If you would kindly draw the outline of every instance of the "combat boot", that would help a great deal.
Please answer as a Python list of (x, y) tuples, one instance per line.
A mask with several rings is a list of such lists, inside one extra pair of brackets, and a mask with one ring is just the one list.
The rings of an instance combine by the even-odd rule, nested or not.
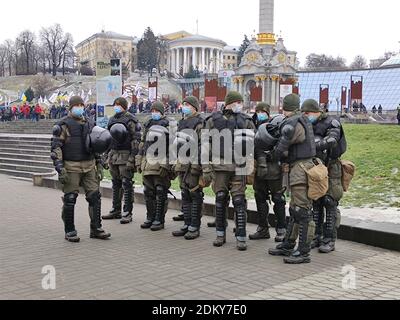
[(188, 229), (189, 228), (185, 228), (185, 227), (177, 231), (175, 231), (171, 234), (175, 237), (183, 237), (189, 232)]
[(184, 214), (181, 214), (175, 217), (173, 217), (173, 221), (178, 222), (183, 222), (184, 220)]
[(278, 229), (276, 230), (277, 234), (275, 238), (275, 242), (278, 243), (280, 243), (284, 241), (286, 232), (286, 229)]
[(314, 202), (313, 205), (313, 219), (315, 223), (316, 228), (315, 230), (315, 234), (314, 238), (311, 243), (311, 249), (319, 248), (322, 242), (323, 236), (324, 214), (324, 206), (323, 199)]
[(312, 216), (312, 212), (307, 210), (303, 208), (299, 208), (295, 211), (297, 212), (297, 217), (299, 228), (299, 245), (297, 250), (288, 257), (284, 259), (284, 263), (289, 264), (297, 264), (310, 263), (311, 261), (310, 253), (311, 249), (311, 239), (313, 238), (315, 231), (315, 225)]
[(225, 235), (223, 236), (217, 236), (217, 238), (213, 243), (214, 246), (217, 247), (222, 247), (226, 242), (226, 237)]
[(132, 179), (123, 178), (124, 201), (124, 205), (122, 218), (120, 222), (122, 224), (128, 224), (132, 222), (133, 220), (133, 212), (134, 192)]
[(185, 239), (188, 240), (194, 240), (200, 237), (200, 231), (198, 230), (196, 231), (190, 231), (185, 235)]
[(309, 253), (302, 253), (298, 250), (292, 254), (288, 257), (284, 258), (284, 262), (287, 264), (298, 264), (309, 263), (311, 262), (311, 258)]
[(296, 243), (290, 242), (284, 242), (280, 244), (274, 249), (269, 249), (268, 253), (273, 256), (290, 256), (293, 252), (296, 246)]
[(184, 237), (189, 231), (189, 226), (191, 223), (191, 205), (192, 207), (191, 201), (190, 194), (189, 190), (185, 189), (182, 189), (182, 209), (184, 220), (184, 226), (179, 230), (172, 233), (174, 237)]
[(237, 240), (237, 250), (242, 251), (246, 251), (247, 249), (247, 245), (245, 241), (241, 241)]
[(66, 240), (73, 243), (78, 243), (80, 242), (80, 238), (78, 236), (77, 232), (75, 231), (71, 232), (70, 232), (65, 235), (65, 240)]
[(258, 194), (260, 193), (256, 193), (256, 202), (258, 218), (258, 226), (257, 231), (255, 234), (249, 235), (249, 239), (251, 240), (255, 240), (270, 239), (270, 235), (268, 222), (269, 208), (266, 197), (263, 195)]
[(335, 242), (333, 241), (329, 241), (325, 243), (323, 243), (319, 248), (319, 252), (322, 253), (330, 253), (334, 251), (335, 251)]
[(197, 190), (197, 191), (190, 193), (190, 197), (192, 201), (190, 207), (190, 213), (188, 221), (187, 220), (189, 227), (189, 232), (185, 235), (185, 239), (188, 240), (194, 240), (200, 237), (200, 232), (202, 213), (202, 208), (204, 199), (204, 195), (202, 191), (201, 190)]
[(80, 241), (80, 239), (74, 225), (74, 211), (78, 194), (72, 193), (68, 193), (70, 194), (65, 194), (63, 198), (62, 198), (64, 205), (63, 204), (62, 214), (62, 218), (64, 222), (65, 230), (65, 240), (76, 243)]
[(157, 186), (156, 191), (156, 202), (155, 219), (150, 229), (152, 231), (160, 231), (164, 229), (165, 220), (166, 208), (167, 190), (162, 186)]
[(87, 199), (87, 200), (89, 204), (89, 215), (91, 220), (90, 229), (91, 229), (90, 234), (90, 238), (103, 240), (107, 239), (111, 237), (111, 233), (107, 233), (102, 229), (101, 220), (101, 196), (100, 192), (93, 192)]
[(267, 228), (263, 227), (258, 227), (257, 231), (255, 234), (249, 235), (249, 239), (252, 240), (256, 240), (269, 239), (271, 238), (268, 226)]
[(150, 229), (155, 219), (155, 209), (156, 211), (155, 204), (156, 200), (155, 198), (155, 194), (150, 190), (145, 188), (144, 194), (145, 196), (145, 201), (147, 213), (146, 214), (146, 221), (141, 225), (141, 229)]
[(118, 219), (118, 220), (122, 218), (122, 208), (121, 204), (122, 200), (122, 182), (117, 181), (113, 179), (113, 187), (112, 191), (113, 203), (113, 207), (109, 213), (108, 215), (102, 216), (103, 221), (104, 220), (111, 220)]

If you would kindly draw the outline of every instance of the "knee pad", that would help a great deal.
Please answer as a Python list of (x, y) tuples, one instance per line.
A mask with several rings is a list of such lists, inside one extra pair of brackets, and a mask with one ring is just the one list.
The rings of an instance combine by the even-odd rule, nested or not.
[(86, 198), (87, 202), (91, 205), (98, 203), (101, 199), (101, 193), (98, 191), (94, 191), (96, 192), (91, 192), (87, 194)]
[(278, 193), (276, 193), (272, 195), (272, 201), (273, 201), (275, 205), (281, 205), (285, 206), (286, 204), (286, 196), (285, 198), (284, 194)]
[(236, 207), (246, 205), (246, 200), (244, 195), (239, 195), (241, 196), (235, 196), (233, 199), (233, 203), (235, 208)]
[(323, 202), (324, 206), (328, 209), (326, 210), (332, 209), (332, 210), (336, 208), (338, 204), (338, 202), (333, 199), (333, 198), (329, 196), (325, 196), (323, 199)]
[(308, 222), (306, 223), (313, 221), (313, 218), (312, 211), (296, 206), (294, 209), (294, 216), (295, 220), (297, 223), (302, 222)]
[(228, 193), (224, 192), (218, 192), (216, 195), (216, 201), (217, 203), (221, 203), (225, 205), (228, 201), (229, 197)]
[(163, 186), (159, 185), (157, 186), (156, 187), (156, 197), (159, 198), (163, 198), (161, 199), (167, 198), (167, 189)]
[(182, 195), (182, 200), (186, 202), (191, 202), (192, 198), (191, 200), (191, 195), (189, 190), (185, 189), (184, 189), (181, 191)]
[(64, 204), (67, 206), (75, 206), (77, 201), (78, 195), (77, 193), (69, 193), (64, 195)]

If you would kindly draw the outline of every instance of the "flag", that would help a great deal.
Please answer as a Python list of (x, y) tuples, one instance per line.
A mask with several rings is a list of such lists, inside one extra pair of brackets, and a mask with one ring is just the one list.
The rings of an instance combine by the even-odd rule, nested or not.
[(89, 94), (85, 99), (85, 101), (84, 99), (85, 104), (89, 104), (88, 103), (90, 99)]
[(3, 96), (0, 95), (0, 102), (3, 101)]
[(126, 99), (127, 98), (129, 97), (129, 93), (126, 91), (123, 95), (122, 97)]
[(140, 83), (138, 82), (135, 88), (135, 95), (139, 95), (137, 93), (139, 92), (140, 88)]
[(88, 96), (92, 96), (92, 90), (90, 89), (88, 93)]
[(24, 93), (21, 100), (25, 103), (27, 100), (27, 98), (25, 94)]

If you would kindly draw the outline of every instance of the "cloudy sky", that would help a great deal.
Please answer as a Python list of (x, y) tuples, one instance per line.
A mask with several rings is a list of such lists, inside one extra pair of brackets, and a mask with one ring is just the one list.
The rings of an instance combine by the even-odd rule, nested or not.
[[(221, 39), (231, 45), (240, 45), (245, 34), (250, 35), (258, 32), (258, 20), (259, 0), (247, 0), (242, 2), (235, 0), (154, 0), (145, 1), (127, 0), (70, 0), (61, 2), (50, 0), (13, 0), (1, 2), (0, 35), (0, 42), (8, 38), (15, 38), (20, 31), (27, 29), (37, 32), (43, 26), (48, 26), (57, 22), (72, 34), (76, 44), (103, 28), (128, 35), (140, 37), (147, 26), (151, 27), (157, 35), (182, 30), (196, 34), (196, 20), (199, 20), (199, 34)], [(400, 27), (398, 15), (400, 11), (400, 0), (365, 1), (359, 0), (275, 0), (275, 33), (282, 35), (288, 49), (297, 51), (303, 65), (305, 56), (312, 52), (343, 56), (349, 64), (355, 55), (362, 54), (368, 59), (380, 57), (385, 51), (400, 51)]]

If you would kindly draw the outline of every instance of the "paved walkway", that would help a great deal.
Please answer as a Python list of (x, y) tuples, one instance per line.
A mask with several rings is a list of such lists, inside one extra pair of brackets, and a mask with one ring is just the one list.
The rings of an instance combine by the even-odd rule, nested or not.
[[(211, 247), (215, 236), (213, 229), (203, 228), (201, 238), (193, 242), (173, 238), (170, 233), (181, 226), (170, 219), (178, 212), (168, 212), (166, 230), (156, 233), (140, 230), (139, 224), (144, 220), (144, 207), (137, 204), (134, 224), (122, 227), (117, 221), (104, 223), (105, 229), (113, 234), (112, 240), (104, 242), (88, 239), (89, 221), (86, 202), (82, 196), (78, 199), (76, 224), (82, 240), (80, 244), (72, 244), (63, 240), (63, 229), (60, 217), (61, 195), (59, 191), (33, 187), (29, 182), (17, 181), (0, 174), (0, 299), (166, 299), (170, 300), (235, 299), (400, 299), (400, 279), (399, 275), (400, 253), (389, 251), (349, 242), (339, 241), (336, 252), (327, 256), (314, 252), (311, 264), (296, 266), (283, 265), (281, 258), (268, 256), (265, 251), (274, 246), (274, 241), (249, 242), (249, 251), (240, 253), (236, 250), (233, 235), (229, 235), (227, 245), (222, 248)], [(41, 273), (44, 266), (54, 266), (56, 274), (56, 290), (44, 290), (42, 284), (45, 274)], [(111, 207), (111, 199), (104, 199), (104, 213)], [(253, 232), (257, 226), (249, 225), (249, 232)], [(204, 223), (212, 219), (205, 216)]]

